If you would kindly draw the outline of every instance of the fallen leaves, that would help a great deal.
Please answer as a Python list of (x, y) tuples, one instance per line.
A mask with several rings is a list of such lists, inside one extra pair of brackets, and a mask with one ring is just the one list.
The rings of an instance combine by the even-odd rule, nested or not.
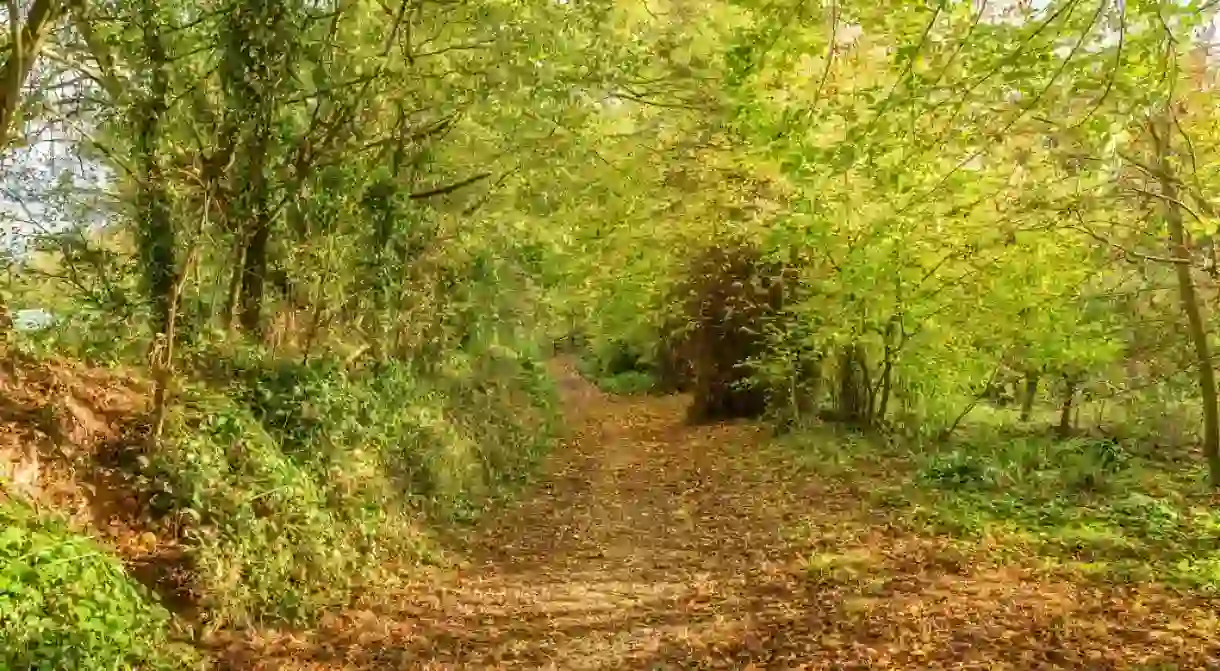
[(484, 525), (464, 546), (452, 548), (464, 566), (392, 593), (368, 595), (360, 610), (334, 615), (315, 631), (229, 634), (219, 652), (229, 669), (527, 668), (532, 669), (826, 669), (881, 668), (938, 669), (1145, 668), (1158, 664), (1197, 669), (1220, 665), (1220, 639), (1214, 605), (1147, 589), (1086, 587), (1013, 566), (995, 566), (946, 539), (915, 536), (872, 516), (855, 491), (811, 478), (765, 447), (763, 433), (748, 424), (689, 427), (683, 423), (684, 398), (609, 398), (563, 372), (574, 435), (565, 448), (552, 456), (545, 483)]

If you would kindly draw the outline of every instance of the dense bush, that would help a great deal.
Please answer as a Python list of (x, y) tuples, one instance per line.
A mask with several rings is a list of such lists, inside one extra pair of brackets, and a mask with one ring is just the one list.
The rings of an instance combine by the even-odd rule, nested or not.
[(241, 622), (260, 619), (301, 620), (325, 606), (343, 602), (356, 587), (384, 582), (400, 562), (429, 561), (431, 553), (425, 514), (436, 520), (452, 521), (471, 518), (491, 499), (520, 481), (546, 449), (554, 435), (554, 409), (549, 382), (535, 360), (504, 351), (478, 360), (458, 362), (427, 378), (393, 362), (372, 371), (347, 372), (331, 362), (302, 363), (249, 357), (229, 362), (237, 381), (229, 388), (190, 387), (170, 417), (170, 438), (163, 449), (142, 458), (140, 476), (158, 516), (178, 520), (203, 609), (221, 620)]
[(641, 347), (629, 342), (615, 340), (610, 342), (596, 343), (587, 349), (578, 361), (579, 372), (606, 393), (618, 395), (628, 395), (648, 393), (659, 389), (658, 367), (647, 355), (640, 351)]
[(753, 368), (757, 360), (766, 351), (768, 330), (776, 325), (783, 303), (782, 267), (764, 258), (759, 250), (748, 242), (733, 240), (710, 246), (691, 260), (683, 280), (675, 288), (673, 302), (680, 306), (681, 319), (685, 326), (672, 336), (679, 339), (682, 358), (690, 362), (694, 380), (693, 399), (688, 418), (694, 421), (760, 416), (765, 410), (769, 396)]
[(137, 666), (147, 669), (179, 669), (191, 667), (193, 655), (170, 639), (170, 614), (139, 584), (131, 580), (117, 559), (87, 538), (74, 534), (62, 523), (38, 515), (20, 503), (0, 502), (0, 628), (0, 669), (119, 669)]

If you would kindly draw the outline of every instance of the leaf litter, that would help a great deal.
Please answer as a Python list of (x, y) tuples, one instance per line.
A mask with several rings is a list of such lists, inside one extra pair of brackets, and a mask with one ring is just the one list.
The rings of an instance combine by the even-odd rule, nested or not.
[(964, 548), (950, 539), (915, 535), (870, 509), (857, 490), (810, 474), (769, 445), (763, 428), (746, 423), (686, 426), (684, 397), (613, 397), (600, 393), (566, 366), (561, 372), (572, 432), (532, 491), (455, 542), (453, 565), (386, 593), (365, 595), (351, 609), (330, 615), (314, 630), (229, 632), (214, 640), (222, 667), (234, 669), (746, 669), (1220, 669), (1220, 619), (1214, 602), (1145, 585), (1104, 586), (992, 560), (983, 548)]

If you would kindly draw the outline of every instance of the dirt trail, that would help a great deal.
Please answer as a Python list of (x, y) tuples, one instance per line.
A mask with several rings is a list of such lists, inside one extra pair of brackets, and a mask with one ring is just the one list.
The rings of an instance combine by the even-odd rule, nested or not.
[[(975, 563), (940, 539), (912, 537), (891, 529), (848, 492), (799, 473), (782, 456), (764, 449), (765, 435), (747, 424), (690, 427), (683, 425), (684, 398), (610, 398), (564, 370), (562, 384), (574, 434), (555, 454), (535, 491), (476, 530), (464, 543), (465, 567), (333, 618), (315, 632), (256, 633), (228, 651), (224, 667), (239, 669), (634, 669), (952, 668), (993, 669), (1075, 668), (1220, 669), (1220, 628), (1213, 605), (1177, 600), (1157, 592), (1092, 587), (1036, 577), (1033, 572)], [(816, 551), (854, 559), (832, 573), (810, 574), (807, 560)]]

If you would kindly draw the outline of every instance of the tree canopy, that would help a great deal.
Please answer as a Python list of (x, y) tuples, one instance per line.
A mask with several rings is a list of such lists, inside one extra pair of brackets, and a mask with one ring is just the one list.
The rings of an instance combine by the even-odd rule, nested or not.
[[(7, 348), (139, 366), (154, 391), (136, 430), (146, 451), (125, 461), (147, 502), (170, 500), (200, 575), (225, 586), (207, 610), (226, 623), (306, 611), (340, 598), (311, 586), (365, 569), (335, 547), (363, 547), (368, 558), (404, 552), (405, 512), (426, 498), (459, 518), (525, 471), (555, 419), (542, 363), (567, 341), (591, 377), (630, 374), (659, 390), (691, 392), (691, 422), (749, 415), (780, 431), (830, 425), (931, 450), (992, 411), (1013, 431), (1185, 445), (1220, 487), (1220, 404), (1215, 376), (1220, 115), (1215, 96), (1215, 3), (1202, 0), (640, 0), (367, 0), (287, 1), (23, 0), (8, 3), (0, 73), (0, 145), (11, 237), (2, 304)], [(233, 579), (274, 549), (280, 526), (303, 549), (285, 550), (251, 586)], [(47, 310), (57, 320), (50, 336), (13, 328), (17, 310)]]

